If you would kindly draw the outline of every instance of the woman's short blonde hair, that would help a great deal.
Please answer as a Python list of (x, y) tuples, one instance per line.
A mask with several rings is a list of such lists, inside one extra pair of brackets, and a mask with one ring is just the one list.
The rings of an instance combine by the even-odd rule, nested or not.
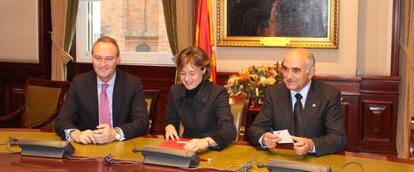
[(198, 67), (202, 69), (206, 69), (206, 71), (203, 75), (203, 80), (209, 79), (211, 72), (210, 60), (206, 52), (202, 49), (198, 47), (196, 47), (190, 46), (180, 51), (173, 59), (175, 63), (178, 70), (181, 71), (183, 67), (187, 64), (190, 64), (194, 66)]

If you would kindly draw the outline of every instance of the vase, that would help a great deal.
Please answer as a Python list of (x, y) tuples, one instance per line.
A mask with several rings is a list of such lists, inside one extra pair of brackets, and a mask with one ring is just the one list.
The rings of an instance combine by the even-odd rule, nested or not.
[(250, 103), (250, 107), (260, 107), (263, 103), (263, 98), (265, 97), (261, 96), (255, 96), (251, 98)]

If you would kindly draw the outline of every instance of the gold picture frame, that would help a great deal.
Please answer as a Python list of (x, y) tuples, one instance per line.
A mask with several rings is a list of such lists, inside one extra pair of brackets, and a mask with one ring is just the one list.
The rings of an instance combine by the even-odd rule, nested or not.
[(260, 1), (254, 0), (217, 0), (217, 46), (263, 47), (292, 47), (315, 48), (338, 48), (338, 17), (339, 9), (338, 0), (264, 0)]

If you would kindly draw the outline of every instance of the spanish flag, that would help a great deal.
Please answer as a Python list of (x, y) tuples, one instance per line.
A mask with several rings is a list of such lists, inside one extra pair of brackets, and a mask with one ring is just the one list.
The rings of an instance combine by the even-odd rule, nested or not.
[(214, 33), (212, 21), (211, 4), (211, 0), (198, 0), (197, 20), (196, 27), (195, 42), (195, 46), (197, 46), (201, 48), (209, 55), (211, 67), (211, 75), (210, 80), (215, 83), (216, 81), (216, 58), (214, 48)]

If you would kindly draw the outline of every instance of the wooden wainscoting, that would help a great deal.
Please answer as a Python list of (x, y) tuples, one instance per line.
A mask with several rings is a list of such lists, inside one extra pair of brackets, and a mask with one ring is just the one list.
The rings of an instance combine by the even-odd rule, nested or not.
[(364, 76), (363, 76), (361, 82), (361, 97), (360, 106), (361, 104), (360, 113), (362, 122), (362, 128), (360, 150), (366, 152), (392, 153), (396, 153), (396, 129), (398, 109), (398, 103), (399, 87), (400, 77)]
[[(25, 80), (19, 81), (21, 80), (12, 80), (4, 79), (0, 78), (2, 81), (0, 84), (1, 89), (0, 91), (0, 95), (2, 95), (2, 97), (0, 97), (2, 105), (0, 107), (0, 113), (1, 111), (0, 116), (1, 116), (16, 110), (22, 105), (24, 104), (24, 88)], [(17, 119), (17, 118), (12, 120), (5, 123), (0, 124), (1, 127), (15, 127), (20, 126), (20, 119)]]
[(410, 140), (409, 146), (410, 146), (409, 150), (410, 154), (410, 158), (413, 159), (414, 159), (414, 117), (411, 117), (410, 126), (411, 127)]
[(4, 96), (5, 98), (4, 91), (4, 82), (2, 81), (0, 81), (0, 114), (4, 114), (7, 113), (3, 110), (5, 110), (5, 104), (4, 99), (5, 101)]

